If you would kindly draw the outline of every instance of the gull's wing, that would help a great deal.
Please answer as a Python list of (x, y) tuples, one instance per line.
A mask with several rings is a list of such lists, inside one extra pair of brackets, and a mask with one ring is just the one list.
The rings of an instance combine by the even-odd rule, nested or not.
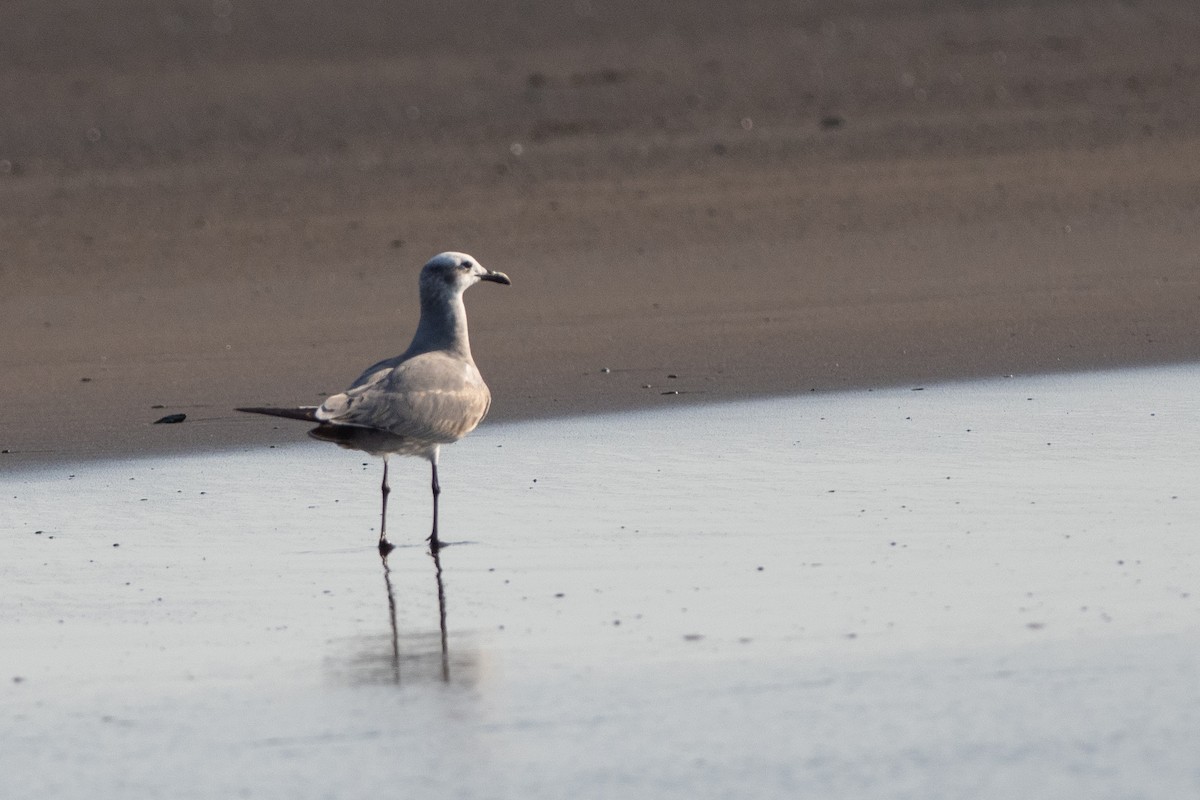
[(473, 430), (484, 417), (490, 407), (490, 394), (473, 362), (442, 352), (428, 352), (407, 359), (393, 366), (383, 366), (372, 374), (365, 374), (351, 389), (327, 399), (315, 414), (321, 422), (381, 429), (395, 435), (433, 443), (446, 443), (455, 441)]
[(382, 360), (367, 368), (350, 386), (347, 392), (357, 388), (377, 381), (380, 377), (379, 373), (389, 371), (405, 361), (408, 357), (407, 353)]

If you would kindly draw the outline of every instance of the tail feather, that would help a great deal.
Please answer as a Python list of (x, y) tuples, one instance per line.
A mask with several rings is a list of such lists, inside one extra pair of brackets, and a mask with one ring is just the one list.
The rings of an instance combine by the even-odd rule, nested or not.
[(313, 405), (308, 407), (279, 408), (269, 407), (245, 407), (234, 409), (240, 412), (252, 413), (306, 421), (317, 422), (316, 412), (319, 408)]

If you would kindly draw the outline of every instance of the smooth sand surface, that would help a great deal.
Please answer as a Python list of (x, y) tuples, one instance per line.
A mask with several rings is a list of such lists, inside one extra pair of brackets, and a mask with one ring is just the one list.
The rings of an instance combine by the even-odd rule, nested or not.
[[(5, 465), (263, 441), (270, 428), (235, 422), (234, 405), (313, 403), (406, 344), (416, 321), (416, 270), (434, 252), (462, 249), (514, 277), (512, 290), (474, 291), (468, 300), (477, 359), (495, 394), (495, 420), (901, 382), (1188, 360), (1200, 357), (1196, 252), (1200, 252), (1200, 52), (1194, 3), (702, 2), (671, 10), (630, 2), (400, 4), (369, 0), (340, 3), (160, 3), (21, 3), (0, 29), (0, 447)], [(166, 413), (187, 413), (185, 425), (150, 426)]]
[(8, 800), (167, 797), (677, 798), (1062, 798), (1175, 800), (1200, 795), (1200, 660), (1196, 464), (1195, 367), (844, 393), (488, 426), (443, 456), (442, 536), (454, 544), (440, 554), (446, 630), (444, 662), (435, 567), (421, 542), (430, 522), (426, 464), (412, 459), (393, 462), (390, 572), (385, 577), (375, 550), (380, 463), (318, 443), (193, 456), (48, 466), (9, 474), (0, 506), (0, 795)]

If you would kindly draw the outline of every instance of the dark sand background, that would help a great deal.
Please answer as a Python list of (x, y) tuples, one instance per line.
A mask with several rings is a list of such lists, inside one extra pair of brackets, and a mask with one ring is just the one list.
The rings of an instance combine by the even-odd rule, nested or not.
[[(77, 1), (4, 3), (0, 36), (0, 424), (0, 465), (297, 438), (302, 430), (234, 414), (234, 405), (312, 403), (347, 384), (365, 364), (403, 349), (416, 322), (416, 271), (431, 254), (457, 248), (512, 276), (514, 287), (480, 286), (468, 295), (476, 357), (495, 394), (494, 417), (504, 419), (747, 396), (1200, 358), (1200, 46), (1200, 8), (1190, 2), (701, 2), (654, 9), (637, 2), (419, 2)], [(182, 426), (149, 425), (171, 411), (190, 415)]]

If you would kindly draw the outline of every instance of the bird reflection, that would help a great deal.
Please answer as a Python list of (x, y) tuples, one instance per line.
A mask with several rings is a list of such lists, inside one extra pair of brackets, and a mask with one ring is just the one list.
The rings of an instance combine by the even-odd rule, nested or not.
[[(397, 612), (397, 595), (388, 553), (380, 555), (387, 600), (390, 635), (389, 682), (399, 685), (403, 682), (422, 679), (418, 673), (407, 674), (403, 668), (418, 666), (433, 654), (429, 636), (418, 634), (401, 635)], [(446, 600), (440, 549), (430, 549), (429, 554), (433, 562), (438, 608), (439, 630), (437, 652), (439, 660), (438, 680), (448, 684), (451, 679), (451, 664), (449, 655)], [(375, 660), (368, 656), (364, 660), (368, 662)]]
[[(399, 635), (397, 622), (395, 592), (391, 577), (391, 570), (387, 560), (388, 554), (381, 551), (381, 559), (383, 570), (383, 574), (387, 595), (391, 635), (392, 669), (393, 681), (398, 685), (401, 681)], [(444, 621), (441, 629), (445, 630)]]
[(439, 613), (440, 646), (443, 681), (448, 683), (450, 679), (450, 666), (449, 661), (445, 594), (440, 557), (440, 548), (431, 547), (430, 554), (435, 565), (435, 577), (437, 590)]

